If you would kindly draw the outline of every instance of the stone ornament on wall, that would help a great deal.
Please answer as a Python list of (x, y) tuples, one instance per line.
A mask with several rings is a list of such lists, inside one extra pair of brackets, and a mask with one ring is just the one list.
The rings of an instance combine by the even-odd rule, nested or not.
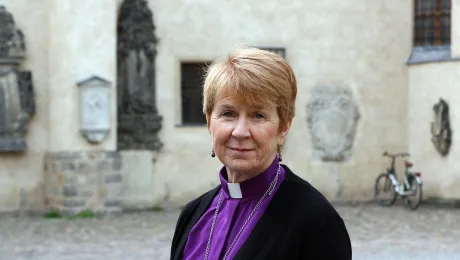
[(330, 86), (317, 86), (312, 89), (310, 98), (307, 104), (307, 123), (311, 138), (311, 142), (314, 155), (324, 161), (334, 161), (339, 162), (348, 160), (351, 156), (351, 152), (355, 137), (357, 124), (360, 117), (359, 109), (353, 97), (352, 91), (348, 87)]
[(80, 109), (80, 130), (90, 143), (99, 143), (105, 139), (109, 133), (111, 128), (110, 117), (111, 116), (110, 109), (110, 89), (111, 83), (103, 78), (97, 76), (93, 76), (77, 83), (79, 87)]
[(434, 118), (433, 122), (431, 124), (431, 132), (432, 136), (431, 140), (434, 145), (436, 149), (442, 156), (446, 156), (448, 153), (451, 145), (452, 135), (452, 131), (450, 127), (449, 107), (447, 103), (444, 99), (440, 98), (438, 102), (433, 106)]
[(161, 148), (162, 144), (158, 137), (158, 133), (161, 128), (162, 118), (158, 113), (156, 105), (155, 82), (155, 60), (157, 52), (157, 46), (158, 40), (155, 35), (155, 27), (153, 23), (153, 15), (146, 0), (124, 0), (119, 11), (117, 34), (118, 32), (117, 53), (117, 108), (118, 114), (117, 145), (119, 150), (152, 150), (156, 151)]
[(16, 28), (15, 21), (12, 15), (8, 12), (4, 6), (0, 6), (0, 152), (22, 152), (28, 149), (25, 138), (28, 121), (35, 113), (35, 107), (34, 92), (32, 82), (32, 73), (29, 71), (23, 71), (19, 69), (19, 65), (24, 58), (26, 50), (24, 36), (20, 29)]

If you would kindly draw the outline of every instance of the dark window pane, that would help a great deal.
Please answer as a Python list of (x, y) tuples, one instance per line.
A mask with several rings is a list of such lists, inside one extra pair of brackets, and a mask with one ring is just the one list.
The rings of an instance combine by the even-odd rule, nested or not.
[(415, 0), (416, 4), (416, 12), (422, 12), (423, 10), (423, 4), (424, 0)]
[(435, 31), (427, 31), (429, 30), (425, 31), (425, 43), (429, 45), (433, 45), (435, 42)]
[(451, 7), (451, 0), (440, 0), (440, 10), (445, 11), (450, 11)]
[(435, 28), (435, 21), (434, 17), (429, 17), (425, 19), (425, 29), (428, 30), (434, 30)]
[(420, 31), (425, 29), (425, 23), (424, 25), (425, 21), (422, 19), (417, 19), (415, 22), (415, 27), (416, 31)]
[(441, 28), (443, 28), (450, 27), (450, 16), (444, 15), (440, 17)]
[(206, 124), (206, 119), (202, 112), (202, 104), (203, 100), (202, 93), (202, 88), (204, 80), (205, 70), (208, 63), (181, 63), (181, 88), (182, 122), (184, 124)]
[(440, 38), (441, 44), (446, 45), (448, 45), (450, 42), (451, 29), (450, 22), (450, 17), (445, 15), (440, 18)]
[(451, 0), (415, 0), (414, 35), (414, 46), (431, 45), (450, 45), (450, 34), (451, 12)]
[(425, 0), (424, 11), (433, 11), (431, 10), (435, 9), (435, 0)]
[(435, 7), (435, 0), (414, 0), (416, 1), (416, 5), (417, 7), (416, 11), (421, 12), (425, 12), (432, 11)]

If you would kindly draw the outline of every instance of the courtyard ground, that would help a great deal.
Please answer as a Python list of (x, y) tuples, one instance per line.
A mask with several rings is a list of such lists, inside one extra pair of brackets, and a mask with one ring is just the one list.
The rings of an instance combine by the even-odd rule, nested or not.
[[(35, 259), (40, 260), (75, 260), (98, 259), (124, 260), (129, 259), (144, 260), (169, 260), (169, 249), (175, 223), (179, 212), (175, 211), (157, 212), (152, 211), (132, 213), (98, 219), (82, 219), (76, 220), (54, 219), (45, 219), (41, 217), (22, 217), (0, 216), (0, 259), (7, 260)], [(419, 210), (411, 212), (398, 205), (391, 208), (384, 208), (374, 205), (367, 204), (355, 206), (335, 206), (344, 219), (352, 240), (354, 260), (399, 260), (406, 259), (447, 260), (460, 259), (460, 209), (442, 209), (422, 205)]]

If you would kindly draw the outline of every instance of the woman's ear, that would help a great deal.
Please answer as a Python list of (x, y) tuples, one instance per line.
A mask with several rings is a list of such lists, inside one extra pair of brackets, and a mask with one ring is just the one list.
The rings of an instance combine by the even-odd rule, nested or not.
[(286, 124), (285, 128), (279, 133), (279, 143), (280, 145), (284, 144), (286, 137), (290, 130), (292, 122), (292, 119), (290, 119)]
[(208, 130), (210, 133), (210, 118), (211, 120), (210, 115), (206, 114), (206, 118)]

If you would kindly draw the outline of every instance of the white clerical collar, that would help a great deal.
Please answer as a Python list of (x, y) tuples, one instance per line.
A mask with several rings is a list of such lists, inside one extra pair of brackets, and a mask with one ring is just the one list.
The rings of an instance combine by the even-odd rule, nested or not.
[(242, 198), (242, 193), (240, 185), (240, 183), (227, 183), (227, 187), (229, 192), (229, 195), (231, 198), (240, 199)]

